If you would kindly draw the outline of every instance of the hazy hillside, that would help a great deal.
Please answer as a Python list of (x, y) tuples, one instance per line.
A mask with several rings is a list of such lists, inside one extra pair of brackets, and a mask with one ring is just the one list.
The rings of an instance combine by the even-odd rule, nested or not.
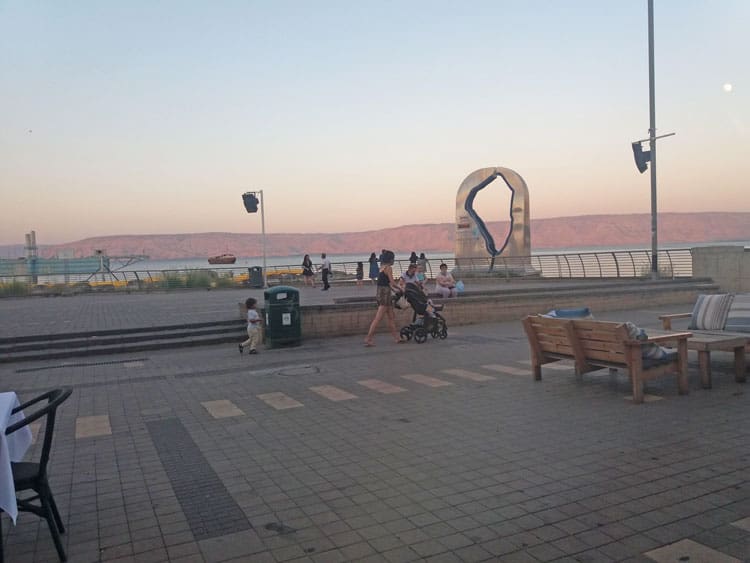
[[(312, 233), (268, 234), (267, 239), (267, 255), (279, 256), (328, 253), (345, 254), (378, 252), (385, 247), (401, 253), (413, 250), (418, 252), (453, 251), (454, 224), (449, 223), (439, 224), (412, 225), (374, 231), (342, 233)], [(261, 234), (229, 233), (196, 233), (163, 235), (127, 235), (95, 237), (64, 244), (40, 247), (40, 255), (46, 257), (61, 255), (87, 256), (102, 248), (109, 255), (145, 254), (155, 259), (202, 257), (226, 252), (248, 257), (262, 255)], [(531, 220), (531, 241), (533, 249), (603, 246), (627, 246), (635, 248), (649, 248), (651, 243), (649, 214), (598, 215)], [(659, 216), (659, 244), (742, 240), (750, 241), (750, 213), (707, 213), (666, 213)], [(489, 223), (499, 247), (509, 227), (509, 222)], [(0, 247), (0, 257), (23, 256), (23, 245)], [(43, 229), (38, 229), (37, 236), (40, 241), (44, 238)]]

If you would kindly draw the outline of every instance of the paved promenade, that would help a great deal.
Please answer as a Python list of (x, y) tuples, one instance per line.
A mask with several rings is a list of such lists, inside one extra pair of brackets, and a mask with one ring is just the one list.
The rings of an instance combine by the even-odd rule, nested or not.
[[(238, 303), (249, 297), (255, 297), (262, 306), (264, 289), (243, 289), (191, 290), (148, 293), (144, 292), (96, 294), (85, 294), (67, 297), (35, 298), (16, 298), (0, 300), (0, 337), (23, 335), (65, 333), (171, 325), (239, 319)], [(333, 304), (335, 297), (374, 296), (374, 287), (368, 284), (362, 287), (337, 285), (325, 292), (320, 288), (299, 287), (301, 305)]]
[[(750, 433), (746, 421), (750, 400), (746, 385), (734, 383), (732, 355), (715, 353), (713, 390), (699, 390), (697, 358), (690, 356), (690, 395), (680, 397), (671, 378), (647, 384), (650, 403), (632, 405), (627, 377), (602, 370), (577, 381), (569, 364), (546, 366), (542, 382), (531, 381), (526, 340), (519, 321), (449, 328), (449, 339), (397, 345), (378, 334), (375, 348), (363, 348), (360, 334), (241, 356), (234, 345), (217, 346), (60, 361), (0, 365), (0, 390), (16, 390), (23, 400), (54, 386), (71, 386), (74, 391), (59, 413), (50, 478), (66, 526), (65, 543), (71, 562), (268, 562), (635, 561), (750, 561)], [(7, 334), (16, 318), (37, 328), (83, 330), (98, 326), (208, 317), (227, 307), (233, 315), (244, 292), (218, 292), (86, 297), (2, 301), (2, 330)], [(6, 562), (55, 562), (56, 554), (45, 524), (23, 513), (15, 527), (3, 516)], [(655, 327), (658, 310), (601, 313), (598, 317)], [(340, 287), (328, 294), (302, 288), (302, 302), (357, 289)], [(67, 316), (58, 316), (58, 302), (69, 308)], [(38, 455), (39, 438), (29, 455)]]
[[(147, 293), (143, 292), (125, 293), (85, 294), (66, 297), (0, 298), (0, 337), (80, 332), (183, 324), (238, 319), (239, 315), (237, 304), (249, 297), (255, 297), (262, 306), (264, 289), (220, 289), (216, 290), (189, 290)], [(319, 288), (299, 287), (301, 305), (320, 305), (333, 304), (335, 298), (362, 297), (372, 297), (374, 306), (375, 288), (367, 281), (363, 287), (357, 287), (352, 283), (336, 284), (329, 290), (324, 292)], [(552, 284), (548, 281), (526, 281), (517, 283), (501, 281), (477, 280), (469, 284), (468, 292), (479, 289), (503, 289), (547, 287)], [(555, 288), (580, 287), (581, 281), (553, 282)]]

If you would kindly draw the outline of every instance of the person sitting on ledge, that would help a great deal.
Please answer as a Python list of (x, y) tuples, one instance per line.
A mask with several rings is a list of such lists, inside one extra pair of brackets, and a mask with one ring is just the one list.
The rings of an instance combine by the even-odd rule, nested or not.
[(436, 277), (436, 285), (435, 290), (442, 298), (457, 297), (456, 283), (452, 275), (448, 271), (447, 264), (443, 263), (439, 266), (440, 270)]

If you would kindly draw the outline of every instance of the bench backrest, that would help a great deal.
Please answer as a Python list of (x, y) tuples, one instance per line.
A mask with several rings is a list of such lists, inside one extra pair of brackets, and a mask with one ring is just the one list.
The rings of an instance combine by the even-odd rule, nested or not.
[(573, 357), (579, 360), (585, 359), (616, 364), (627, 364), (624, 341), (628, 339), (628, 331), (623, 323), (582, 319), (571, 319), (549, 318), (536, 315), (525, 317), (523, 322), (532, 346), (537, 345), (540, 353), (554, 354)]

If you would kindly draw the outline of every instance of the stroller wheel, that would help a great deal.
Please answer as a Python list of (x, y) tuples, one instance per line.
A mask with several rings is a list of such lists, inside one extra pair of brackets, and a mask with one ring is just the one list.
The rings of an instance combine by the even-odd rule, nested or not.
[(439, 337), (441, 339), (446, 339), (448, 334), (447, 332), (447, 328), (445, 327), (444, 326), (440, 332)]
[(408, 327), (403, 327), (400, 332), (400, 336), (402, 339), (411, 340), (412, 336), (412, 330), (411, 328), (407, 326)]
[(432, 338), (445, 338), (445, 336), (441, 336), (442, 332), (446, 332), (446, 326), (445, 321), (441, 318), (443, 317), (439, 317), (435, 319), (431, 332)]
[(427, 331), (423, 328), (420, 327), (415, 330), (414, 335), (414, 340), (418, 343), (420, 344), (425, 342), (427, 338)]

